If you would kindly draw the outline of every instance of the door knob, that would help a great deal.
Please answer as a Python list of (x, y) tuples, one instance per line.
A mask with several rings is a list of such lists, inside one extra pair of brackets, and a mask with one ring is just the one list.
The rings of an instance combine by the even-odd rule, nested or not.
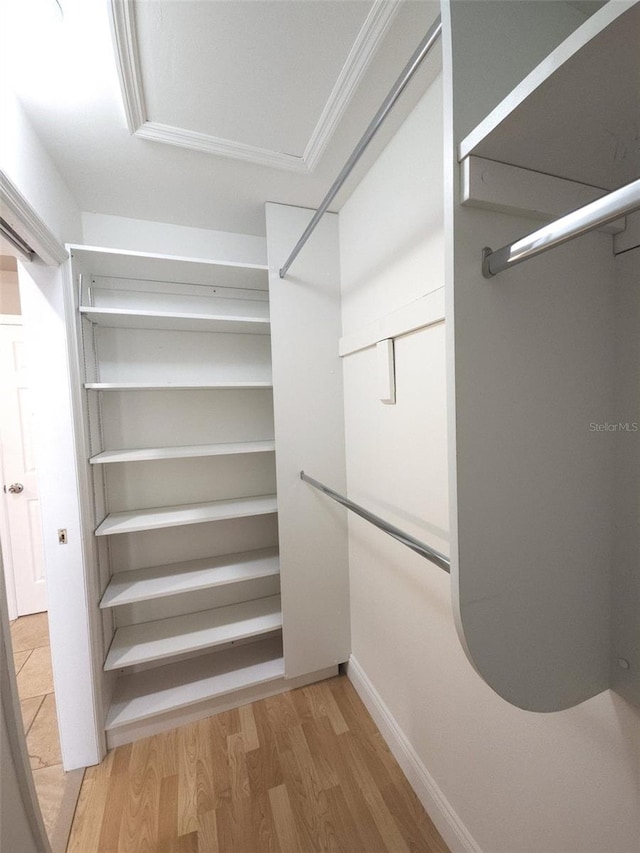
[(16, 494), (22, 493), (25, 487), (20, 483), (14, 483), (9, 486), (7, 490), (9, 493)]

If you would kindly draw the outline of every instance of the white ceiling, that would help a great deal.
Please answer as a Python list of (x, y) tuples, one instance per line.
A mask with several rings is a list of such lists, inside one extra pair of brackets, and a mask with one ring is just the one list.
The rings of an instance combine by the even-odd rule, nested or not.
[(135, 11), (140, 60), (148, 120), (302, 157), (318, 120), (372, 6), (372, 1), (316, 0), (309, 2), (267, 2), (260, 0), (237, 2), (136, 2)]
[[(311, 207), (317, 206), (386, 94), (438, 12), (438, 3), (421, 0), (318, 0), (136, 0), (133, 9), (133, 68), (139, 80), (128, 88), (140, 99), (133, 118), (119, 85), (128, 75), (119, 74), (106, 1), (100, 0), (61, 0), (65, 15), (61, 22), (51, 12), (56, 0), (23, 0), (10, 5), (11, 14), (24, 17), (5, 29), (3, 51), (10, 54), (14, 84), (33, 124), (82, 210), (260, 235), (264, 233), (263, 202), (272, 201)], [(405, 94), (337, 202), (337, 209), (440, 68), (439, 49), (427, 62)]]

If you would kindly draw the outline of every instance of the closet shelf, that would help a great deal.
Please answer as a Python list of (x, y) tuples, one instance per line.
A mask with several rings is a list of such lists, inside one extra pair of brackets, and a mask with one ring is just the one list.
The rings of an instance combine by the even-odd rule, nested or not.
[(143, 568), (114, 574), (101, 600), (100, 607), (104, 609), (163, 597), (272, 576), (279, 575), (279, 559), (278, 548), (274, 547), (167, 565)]
[(150, 461), (168, 459), (203, 457), (222, 455), (236, 455), (271, 452), (275, 451), (275, 440), (262, 440), (260, 441), (237, 442), (197, 445), (111, 450), (104, 451), (90, 458), (90, 464), (103, 464), (138, 461)]
[(179, 382), (131, 382), (121, 383), (101, 382), (85, 383), (84, 387), (88, 390), (105, 391), (167, 390), (231, 390), (254, 389), (272, 389), (272, 382), (264, 380), (249, 380), (231, 381), (222, 380), (214, 382), (183, 383)]
[(634, 118), (640, 110), (640, 88), (635, 84), (640, 74), (640, 7), (608, 2), (556, 48), (460, 143), (458, 155), (460, 160), (473, 155), (605, 189), (613, 190), (637, 178), (640, 166)]
[(119, 328), (209, 332), (239, 334), (255, 334), (266, 335), (270, 334), (270, 323), (268, 318), (247, 316), (215, 315), (192, 313), (174, 313), (145, 310), (135, 310), (104, 308), (81, 306), (79, 312), (93, 323), (102, 327)]
[(68, 248), (72, 256), (77, 271), (89, 274), (97, 273), (102, 276), (131, 279), (148, 280), (187, 284), (203, 284), (213, 288), (220, 287), (249, 289), (264, 293), (267, 289), (267, 279), (268, 265), (244, 262), (188, 257), (70, 244)]
[(282, 618), (280, 596), (276, 595), (209, 610), (117, 628), (104, 665), (105, 671), (146, 663), (246, 639), (279, 630), (282, 626)]
[(128, 533), (223, 520), (275, 513), (277, 509), (276, 495), (263, 495), (192, 504), (112, 513), (107, 516), (95, 531), (95, 536), (103, 536)]
[(280, 637), (244, 645), (174, 664), (168, 664), (135, 674), (122, 676), (117, 681), (113, 699), (107, 718), (105, 728), (111, 730), (157, 716), (167, 712), (184, 708), (200, 702), (284, 677), (284, 663)]

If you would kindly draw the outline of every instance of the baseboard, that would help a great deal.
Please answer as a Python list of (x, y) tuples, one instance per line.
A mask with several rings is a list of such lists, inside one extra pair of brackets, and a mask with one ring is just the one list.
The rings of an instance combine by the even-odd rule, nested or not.
[(424, 807), (433, 821), (452, 853), (483, 853), (467, 829), (428, 771), (367, 675), (355, 658), (351, 656), (346, 668), (347, 675), (375, 722), (390, 749)]

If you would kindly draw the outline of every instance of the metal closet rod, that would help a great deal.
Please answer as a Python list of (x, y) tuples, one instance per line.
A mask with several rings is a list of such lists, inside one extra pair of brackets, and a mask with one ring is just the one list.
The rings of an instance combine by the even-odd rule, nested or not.
[(640, 208), (640, 178), (560, 218), (513, 243), (494, 251), (487, 247), (483, 251), (482, 271), (485, 278), (490, 278), (503, 271), (601, 226)]
[(35, 258), (35, 252), (3, 218), (0, 218), (0, 234), (28, 259), (30, 262)]
[(329, 497), (388, 534), (412, 550), (430, 561), (446, 572), (450, 574), (450, 558), (411, 536), (395, 526), (331, 489), (322, 483), (310, 477), (301, 470), (300, 478)]
[(336, 179), (329, 190), (286, 261), (279, 271), (280, 278), (284, 278), (289, 268), (305, 244), (340, 189), (408, 84), (441, 35), (442, 23), (439, 15), (421, 42), (391, 89)]

